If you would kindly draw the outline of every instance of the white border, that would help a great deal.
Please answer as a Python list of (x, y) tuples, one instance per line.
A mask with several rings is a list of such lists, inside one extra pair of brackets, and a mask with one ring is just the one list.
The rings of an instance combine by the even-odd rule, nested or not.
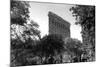
[[(10, 33), (9, 35), (10, 31), (10, 0), (1, 0), (0, 3), (0, 67), (10, 67), (9, 62), (10, 64), (10, 35), (9, 37)], [(100, 4), (99, 0), (29, 0), (27, 1), (32, 1), (47, 2), (62, 3), (74, 4), (78, 4), (91, 5), (95, 5), (96, 7), (96, 16), (97, 14), (96, 19), (96, 37), (97, 35), (96, 40), (96, 52), (97, 50), (96, 55), (96, 62), (79, 63), (62, 64), (45, 65), (37, 65), (37, 67), (56, 67), (54, 66), (59, 67), (76, 67), (74, 66), (81, 67), (79, 66), (84, 67), (98, 67), (100, 66), (99, 62), (100, 60), (99, 56), (100, 58), (100, 54), (99, 50), (100, 51), (99, 36), (100, 35), (99, 30), (100, 29), (99, 26), (100, 28), (99, 23), (100, 23), (99, 20), (100, 22), (99, 17), (100, 9), (99, 5), (100, 7), (99, 3)], [(24, 66), (27, 67), (34, 67), (32, 66)]]

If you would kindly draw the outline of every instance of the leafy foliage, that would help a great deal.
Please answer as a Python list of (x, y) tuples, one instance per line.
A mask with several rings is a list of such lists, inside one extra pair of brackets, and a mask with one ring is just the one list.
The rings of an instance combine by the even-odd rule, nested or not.
[(11, 27), (11, 39), (16, 39), (20, 40), (24, 42), (29, 39), (36, 40), (41, 38), (40, 35), (40, 31), (38, 29), (38, 24), (35, 22), (31, 22), (31, 23), (23, 25), (24, 26), (20, 25), (12, 24)]
[[(85, 46), (86, 46), (85, 49), (87, 52), (89, 51), (87, 50), (91, 50), (88, 52), (92, 52), (91, 51), (93, 52), (91, 53), (92, 54), (88, 53), (89, 54), (91, 55), (90, 58), (91, 59), (92, 57), (92, 60), (89, 61), (93, 61), (95, 58), (95, 6), (81, 5), (76, 5), (76, 6), (71, 8), (70, 10), (72, 10), (73, 14), (76, 18), (77, 22), (75, 23), (81, 25), (82, 29), (82, 33), (81, 31), (82, 34), (84, 47)], [(88, 54), (87, 57), (88, 56), (89, 56)]]
[(54, 57), (52, 56), (58, 55), (64, 50), (64, 46), (63, 48), (64, 43), (61, 36), (59, 35), (51, 34), (49, 35), (48, 35), (42, 38), (40, 42), (36, 47), (37, 54), (38, 52), (39, 54), (38, 55), (42, 57), (45, 57), (46, 59), (45, 61), (44, 59), (44, 64), (47, 63), (53, 63), (54, 61)]
[(54, 55), (56, 51), (57, 53), (61, 52), (61, 51), (63, 48), (63, 41), (61, 37), (57, 35), (52, 34), (52, 35), (45, 36), (41, 41), (41, 44), (39, 44), (40, 50), (41, 52), (42, 50), (44, 54), (43, 55), (49, 56), (50, 55)]
[(13, 67), (26, 65), (30, 64), (29, 60), (27, 59), (30, 59), (30, 56), (34, 56), (34, 47), (38, 41), (36, 40), (38, 40), (42, 37), (40, 37), (40, 32), (38, 28), (39, 27), (37, 23), (33, 21), (29, 18), (29, 7), (30, 7), (28, 2), (27, 1), (23, 1), (11, 0), (11, 66)]
[[(37, 39), (40, 34), (39, 30), (37, 30), (37, 28), (35, 26), (36, 23), (31, 22), (35, 25), (29, 24), (27, 24), (23, 26), (19, 25), (14, 25), (16, 24), (12, 25), (11, 26), (11, 58), (13, 55), (13, 59), (12, 57), (11, 60), (12, 64), (14, 64), (18, 66), (19, 65), (27, 65), (28, 64), (28, 60), (27, 60), (28, 56), (27, 55), (33, 54), (34, 57), (34, 55), (33, 50), (34, 52), (34, 46), (36, 45), (37, 41)], [(22, 61), (17, 60), (19, 59)], [(25, 32), (28, 31), (27, 33)], [(27, 61), (27, 64), (26, 63)]]
[[(84, 51), (83, 50), (82, 44), (79, 40), (70, 38), (66, 38), (65, 41), (65, 48), (70, 55), (71, 55), (72, 59), (73, 62), (77, 62), (74, 60), (78, 60), (76, 61), (79, 62), (81, 61), (81, 55), (82, 55)], [(76, 58), (77, 59), (75, 59), (75, 58)]]
[(11, 0), (11, 24), (17, 24), (24, 25), (22, 24), (27, 23), (27, 21), (29, 18), (29, 8), (28, 10), (29, 6), (29, 3), (24, 1)]
[[(24, 34), (34, 36), (37, 36), (38, 39), (41, 39), (40, 32), (38, 28), (39, 26), (36, 22), (32, 21), (31, 20), (30, 24), (26, 24), (25, 27)], [(34, 37), (34, 38), (35, 38), (36, 37)]]

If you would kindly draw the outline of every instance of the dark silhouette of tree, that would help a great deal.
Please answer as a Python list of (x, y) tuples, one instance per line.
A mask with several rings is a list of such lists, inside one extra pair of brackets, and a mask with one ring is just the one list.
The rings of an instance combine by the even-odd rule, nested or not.
[(54, 61), (54, 56), (59, 55), (64, 49), (64, 45), (63, 47), (64, 43), (61, 36), (59, 35), (53, 34), (49, 34), (51, 35), (48, 35), (42, 38), (39, 44), (37, 44), (36, 49), (36, 50), (38, 54), (36, 55), (38, 55), (42, 58), (43, 57), (47, 58), (43, 61), (42, 60), (42, 64), (49, 64), (54, 63), (55, 59)]
[(82, 33), (83, 42), (86, 49), (85, 49), (88, 53), (87, 57), (88, 56), (91, 55), (90, 59), (87, 59), (91, 61), (95, 60), (95, 6), (83, 5), (76, 5), (76, 6), (71, 8), (70, 10), (72, 11), (73, 15), (74, 16), (75, 16), (77, 21), (76, 24), (79, 24), (82, 28), (81, 35)]

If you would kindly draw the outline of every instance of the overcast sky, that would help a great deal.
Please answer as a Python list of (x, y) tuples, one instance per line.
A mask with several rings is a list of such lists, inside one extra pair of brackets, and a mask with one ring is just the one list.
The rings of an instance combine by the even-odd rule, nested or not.
[(34, 21), (38, 23), (40, 31), (41, 31), (41, 35), (42, 37), (47, 34), (48, 34), (48, 30), (49, 32), (48, 27), (48, 21), (49, 23), (48, 16), (48, 12), (51, 11), (63, 18), (64, 20), (68, 21), (71, 25), (70, 29), (71, 33), (71, 37), (74, 38), (76, 38), (82, 41), (82, 38), (80, 33), (81, 29), (82, 28), (78, 25), (73, 24), (75, 23), (75, 19), (72, 15), (71, 11), (68, 10), (73, 6), (76, 6), (74, 5), (64, 4), (60, 4), (46, 3), (34, 2), (30, 2), (30, 10), (29, 8), (30, 12), (30, 18)]

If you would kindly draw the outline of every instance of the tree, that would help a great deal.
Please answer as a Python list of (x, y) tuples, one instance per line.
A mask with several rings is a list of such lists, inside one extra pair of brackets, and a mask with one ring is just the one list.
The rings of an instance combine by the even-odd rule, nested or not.
[(24, 34), (26, 34), (30, 36), (30, 35), (35, 37), (32, 38), (36, 38), (36, 35), (39, 40), (41, 39), (39, 28), (38, 30), (39, 25), (35, 22), (31, 20), (30, 24), (26, 24), (25, 27)]
[(38, 54), (41, 58), (45, 57), (45, 60), (41, 62), (44, 64), (49, 63), (49, 64), (54, 63), (55, 63), (55, 61), (54, 56), (59, 55), (64, 49), (64, 45), (63, 47), (64, 43), (61, 36), (59, 35), (53, 34), (49, 34), (51, 35), (48, 35), (42, 38), (39, 44), (37, 45), (36, 46), (36, 50)]
[(81, 41), (77, 40), (78, 39), (66, 38), (65, 41), (65, 48), (69, 55), (70, 53), (72, 61), (70, 62), (74, 61), (72, 62), (80, 62), (81, 60), (81, 56), (83, 53), (84, 52), (83, 49)]
[[(34, 57), (34, 55), (33, 51), (34, 47), (36, 44), (38, 39), (39, 39), (39, 37), (37, 36), (40, 36), (40, 31), (36, 28), (38, 28), (38, 25), (34, 22), (33, 21), (29, 24), (28, 24), (21, 26), (23, 25), (18, 25), (12, 24), (11, 27), (11, 57), (13, 56), (13, 58), (11, 58), (11, 60), (12, 63), (18, 66), (19, 65), (27, 65), (28, 63), (29, 62), (25, 59), (30, 58), (29, 55), (32, 54), (33, 54)], [(17, 60), (20, 59), (22, 60)], [(37, 40), (36, 38), (37, 38), (38, 38)], [(22, 57), (24, 58), (21, 58)], [(24, 61), (26, 62), (23, 62)]]
[(28, 2), (24, 1), (11, 0), (11, 10), (10, 8), (11, 12), (11, 24), (17, 24), (24, 25), (22, 24), (27, 23), (27, 21), (29, 18), (29, 7), (30, 7)]
[[(83, 5), (76, 5), (76, 6), (71, 8), (70, 10), (72, 10), (73, 16), (75, 16), (77, 21), (76, 24), (79, 24), (82, 28), (82, 32), (81, 30), (83, 41), (85, 47), (86, 45), (86, 51), (91, 53), (87, 53), (91, 55), (90, 60), (91, 58), (90, 62), (91, 61), (95, 60), (95, 6)], [(91, 52), (92, 50), (92, 54)], [(91, 51), (88, 51), (89, 50)]]
[(11, 37), (11, 65), (12, 67), (22, 65), (28, 65), (29, 63), (29, 61), (27, 59), (31, 58), (28, 56), (33, 55), (34, 57), (34, 52), (33, 54), (34, 49), (34, 45), (36, 45), (37, 41), (37, 40), (41, 39), (40, 34), (40, 32), (38, 28), (39, 27), (37, 23), (33, 21), (29, 18), (29, 9), (30, 5), (29, 5), (28, 1), (23, 1), (11, 0), (11, 10), (10, 8), (11, 12), (10, 10), (11, 14), (10, 12), (11, 16), (11, 29), (10, 27), (11, 31), (10, 29), (11, 33), (10, 31)]

